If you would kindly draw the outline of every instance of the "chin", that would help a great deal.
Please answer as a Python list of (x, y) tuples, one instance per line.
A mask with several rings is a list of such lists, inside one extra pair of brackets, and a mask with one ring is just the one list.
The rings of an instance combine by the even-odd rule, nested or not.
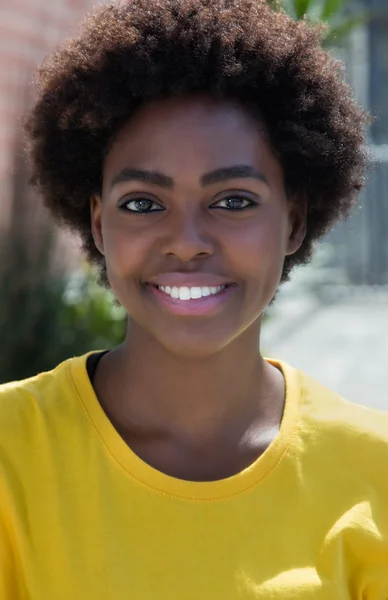
[(196, 359), (196, 360), (210, 357), (220, 353), (230, 346), (249, 330), (254, 334), (250, 327), (231, 327), (227, 328), (225, 323), (214, 327), (209, 322), (207, 326), (195, 326), (185, 327), (183, 323), (178, 327), (170, 327), (167, 331), (149, 332), (165, 350), (179, 358)]

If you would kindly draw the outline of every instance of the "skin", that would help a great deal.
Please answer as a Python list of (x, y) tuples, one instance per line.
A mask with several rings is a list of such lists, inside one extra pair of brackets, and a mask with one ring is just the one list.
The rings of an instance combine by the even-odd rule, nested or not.
[[(182, 479), (201, 481), (220, 479), (237, 473), (257, 459), (277, 435), (284, 409), (285, 389), (282, 373), (263, 359), (258, 350), (262, 314), (278, 289), (285, 256), (297, 251), (305, 237), (305, 215), (294, 208), (286, 194), (281, 166), (271, 150), (265, 128), (240, 105), (201, 95), (181, 99), (171, 99), (150, 103), (139, 110), (117, 134), (104, 161), (102, 194), (91, 199), (92, 230), (96, 246), (105, 257), (109, 281), (115, 295), (131, 317), (129, 330), (124, 344), (103, 357), (96, 372), (94, 384), (99, 401), (115, 427), (134, 452), (149, 464), (163, 472)], [(171, 271), (186, 274), (205, 273), (220, 276), (233, 284), (232, 290), (216, 310), (204, 315), (176, 315), (161, 305), (145, 283)], [(122, 177), (128, 169), (162, 174), (170, 186)], [(247, 168), (220, 180), (207, 174), (241, 165), (248, 167), (256, 176), (247, 175)], [(143, 214), (129, 211), (138, 197), (145, 199), (141, 207), (164, 208)], [(231, 201), (238, 207), (252, 206), (240, 211), (230, 211)]]

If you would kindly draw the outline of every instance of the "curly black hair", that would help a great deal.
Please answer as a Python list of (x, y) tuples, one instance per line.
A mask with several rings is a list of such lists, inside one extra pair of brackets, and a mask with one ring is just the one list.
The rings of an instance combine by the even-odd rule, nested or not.
[(107, 283), (104, 259), (96, 248), (91, 233), (89, 201), (92, 195), (101, 191), (103, 160), (115, 134), (139, 106), (152, 100), (186, 95), (201, 91), (223, 98), (236, 100), (259, 113), (267, 127), (272, 148), (283, 168), (287, 192), (292, 201), (307, 203), (307, 236), (298, 252), (286, 258), (281, 281), (286, 281), (293, 266), (309, 262), (315, 241), (322, 237), (337, 220), (348, 215), (364, 182), (366, 164), (365, 133), (368, 115), (353, 99), (350, 88), (344, 81), (341, 64), (321, 47), (322, 29), (305, 21), (295, 22), (283, 10), (273, 9), (263, 0), (123, 0), (98, 7), (87, 16), (77, 37), (67, 40), (39, 67), (38, 96), (26, 122), (28, 149), (32, 167), (32, 183), (38, 187), (47, 206), (56, 220), (80, 234), (88, 258), (99, 266), (101, 282)]

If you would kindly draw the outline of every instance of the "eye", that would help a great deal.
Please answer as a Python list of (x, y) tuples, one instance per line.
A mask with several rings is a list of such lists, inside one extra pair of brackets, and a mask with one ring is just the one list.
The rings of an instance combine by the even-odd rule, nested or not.
[(165, 210), (163, 206), (162, 206), (156, 202), (149, 199), (145, 197), (138, 197), (130, 200), (126, 200), (120, 204), (119, 208), (132, 212), (141, 213), (157, 212)]
[(211, 205), (211, 208), (222, 209), (232, 211), (240, 211), (257, 206), (258, 202), (244, 196), (238, 194), (234, 194), (223, 198)]

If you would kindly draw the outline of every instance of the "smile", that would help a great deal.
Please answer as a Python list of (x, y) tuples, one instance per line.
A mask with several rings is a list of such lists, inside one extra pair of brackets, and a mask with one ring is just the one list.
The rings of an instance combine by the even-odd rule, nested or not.
[(235, 293), (237, 286), (233, 284), (227, 284), (215, 286), (192, 286), (188, 285), (180, 286), (166, 286), (154, 284), (146, 284), (144, 289), (148, 291), (156, 304), (164, 310), (172, 314), (184, 316), (211, 316), (222, 310), (225, 304), (228, 303)]
[(175, 287), (165, 286), (156, 286), (160, 291), (174, 299), (178, 299), (182, 301), (195, 300), (215, 295), (221, 292), (226, 289), (227, 285), (223, 285), (219, 286), (205, 286), (201, 287), (195, 286), (191, 287), (185, 286), (180, 287), (174, 286)]

